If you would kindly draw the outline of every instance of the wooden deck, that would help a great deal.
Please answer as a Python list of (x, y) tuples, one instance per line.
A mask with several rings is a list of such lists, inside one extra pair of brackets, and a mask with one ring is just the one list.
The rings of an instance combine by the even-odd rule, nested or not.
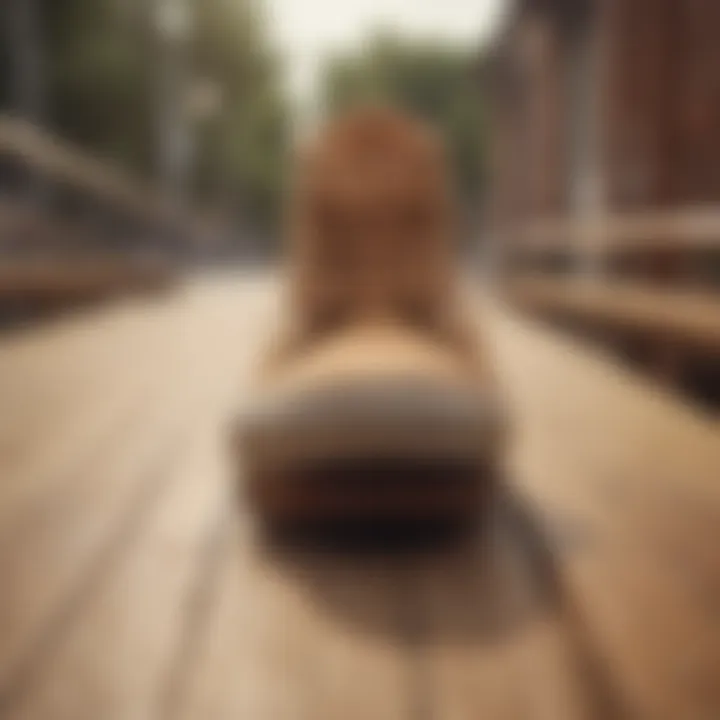
[(712, 719), (720, 717), (720, 453), (718, 426), (582, 348), (533, 328), (495, 307), (477, 311), (487, 324), (517, 425), (510, 486), (482, 538), (432, 553), (347, 554), (261, 544), (254, 536), (252, 519), (236, 500), (224, 432), (249, 380), (248, 371), (273, 312), (273, 288), (266, 280), (217, 278), (196, 281), (163, 299), (128, 302), (3, 338), (0, 346), (0, 718), (24, 720), (168, 719), (329, 720), (494, 720), (602, 718)]

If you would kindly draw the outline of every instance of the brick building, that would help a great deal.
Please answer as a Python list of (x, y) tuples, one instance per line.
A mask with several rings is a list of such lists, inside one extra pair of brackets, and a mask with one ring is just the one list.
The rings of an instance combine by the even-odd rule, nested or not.
[(489, 62), (489, 76), (492, 87), (495, 137), (493, 208), (498, 225), (550, 217), (584, 216), (593, 212), (625, 212), (720, 202), (720, 3), (715, 0), (519, 0)]
[(501, 259), (506, 290), (525, 310), (556, 321), (576, 334), (589, 337), (648, 367), (658, 376), (720, 406), (720, 92), (720, 2), (716, 0), (517, 0), (485, 68), (490, 92), (493, 136), (493, 179), (488, 207), (495, 257)]

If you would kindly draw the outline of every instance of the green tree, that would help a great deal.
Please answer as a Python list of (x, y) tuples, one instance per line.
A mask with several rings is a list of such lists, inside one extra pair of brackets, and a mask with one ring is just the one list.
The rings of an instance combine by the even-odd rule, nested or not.
[(44, 0), (43, 26), (46, 50), (48, 122), (56, 132), (94, 153), (118, 162), (145, 176), (152, 173), (154, 134), (153, 76), (147, 69), (152, 67), (152, 31), (147, 20), (147, 14), (139, 3), (121, 3), (110, 0)]
[(197, 135), (198, 146), (197, 191), (203, 198), (211, 198), (239, 212), (257, 229), (266, 234), (275, 231), (280, 210), (289, 125), (289, 109), (282, 90), (280, 62), (269, 46), (263, 17), (257, 4), (235, 0), (196, 0), (193, 46), (193, 67), (197, 78), (215, 88), (219, 97), (220, 111), (200, 123)]
[(412, 41), (380, 33), (358, 54), (335, 57), (326, 68), (322, 88), (322, 107), (325, 112), (331, 114), (371, 100), (394, 104), (432, 123), (444, 136), (457, 181), (459, 198), (469, 218), (476, 214), (484, 177), (484, 141), (482, 100), (473, 71), (476, 60), (476, 50), (436, 41)]
[[(256, 0), (186, 0), (190, 21), (179, 57), (187, 103), (193, 149), (189, 186), (196, 203), (242, 217), (243, 223), (267, 233), (274, 232), (279, 212), (289, 114), (282, 90), (279, 61), (269, 44), (265, 23)], [(34, 0), (38, 22), (37, 34), (42, 40), (44, 103), (43, 122), (59, 135), (97, 155), (127, 167), (137, 174), (153, 181), (158, 175), (159, 107), (163, 101), (161, 69), (165, 41), (158, 29), (158, 0)], [(13, 111), (13, 59), (6, 43), (0, 47), (0, 106)], [(211, 88), (217, 99), (212, 108), (194, 108), (198, 88)], [(3, 11), (8, 13), (28, 0), (4, 0)]]

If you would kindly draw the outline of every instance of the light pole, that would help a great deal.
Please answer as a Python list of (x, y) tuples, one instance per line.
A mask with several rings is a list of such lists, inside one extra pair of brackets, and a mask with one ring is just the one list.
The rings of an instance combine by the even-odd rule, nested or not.
[(191, 31), (190, 0), (155, 0), (155, 26), (157, 31), (159, 50), (157, 76), (157, 167), (160, 183), (177, 203), (181, 203), (185, 200), (192, 172), (193, 158), (193, 141), (186, 101), (189, 83), (188, 43)]

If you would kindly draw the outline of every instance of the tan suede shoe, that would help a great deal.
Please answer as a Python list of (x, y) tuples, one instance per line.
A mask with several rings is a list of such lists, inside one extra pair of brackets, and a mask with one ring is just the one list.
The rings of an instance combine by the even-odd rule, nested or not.
[(453, 245), (451, 195), (441, 143), (424, 125), (388, 109), (367, 108), (333, 122), (306, 156), (296, 186), (290, 240), (290, 298), (284, 309), (287, 328), (267, 357), (255, 397), (240, 420), (237, 439), (244, 485), (261, 516), (267, 520), (426, 517), (458, 519), (479, 518), (483, 500), (494, 484), (503, 437), (499, 398), (481, 343), (459, 301), (456, 260)]

